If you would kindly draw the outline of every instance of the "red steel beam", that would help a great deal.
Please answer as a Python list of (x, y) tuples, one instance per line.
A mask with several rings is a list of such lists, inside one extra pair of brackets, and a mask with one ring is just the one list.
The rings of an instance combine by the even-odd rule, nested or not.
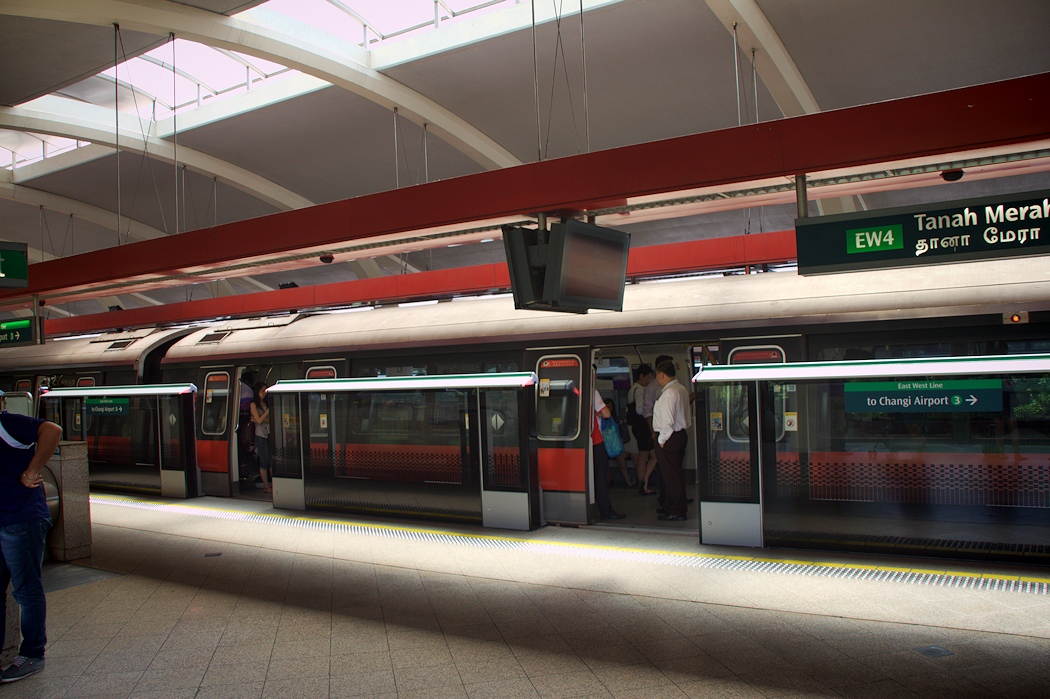
[[(392, 302), (503, 290), (511, 286), (506, 263), (498, 263), (353, 281), (232, 296), (63, 318), (45, 320), (45, 336), (49, 337), (107, 330), (189, 322), (222, 317), (249, 317), (284, 311), (344, 306), (359, 303)], [(678, 274), (708, 269), (776, 263), (794, 260), (796, 255), (794, 230), (782, 231), (637, 248), (630, 251), (627, 276), (633, 278)]]
[[(0, 305), (35, 294), (42, 298), (115, 280), (136, 280), (221, 267), (247, 258), (257, 260), (382, 236), (540, 212), (593, 209), (613, 201), (705, 187), (921, 157), (1050, 138), (1050, 72), (989, 84), (716, 131), (551, 160), (378, 193), (124, 246), (118, 254), (109, 249), (31, 265), (28, 289), (0, 293)], [(90, 294), (94, 296), (132, 291), (128, 288)]]

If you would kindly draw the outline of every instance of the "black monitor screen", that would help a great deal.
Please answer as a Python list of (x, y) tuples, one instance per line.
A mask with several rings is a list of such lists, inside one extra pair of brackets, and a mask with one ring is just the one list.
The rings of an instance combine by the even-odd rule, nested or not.
[(551, 229), (543, 297), (556, 309), (583, 311), (587, 309), (599, 309), (621, 311), (630, 242), (630, 235), (619, 231), (573, 220), (567, 220), (563, 223), (553, 225)]

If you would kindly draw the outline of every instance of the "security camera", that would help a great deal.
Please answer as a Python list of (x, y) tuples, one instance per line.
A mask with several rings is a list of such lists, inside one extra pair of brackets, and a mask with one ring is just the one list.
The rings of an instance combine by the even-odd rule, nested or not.
[(319, 257), (320, 261), (325, 264), (331, 264), (334, 260), (334, 256), (331, 254), (324, 254)]

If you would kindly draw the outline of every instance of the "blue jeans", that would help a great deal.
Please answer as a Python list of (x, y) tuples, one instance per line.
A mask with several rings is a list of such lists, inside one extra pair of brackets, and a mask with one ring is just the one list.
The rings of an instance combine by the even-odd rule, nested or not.
[(256, 436), (255, 440), (255, 444), (259, 460), (259, 469), (268, 473), (270, 469), (270, 453), (268, 437), (264, 438)]
[(44, 551), (46, 534), (51, 525), (50, 518), (39, 518), (0, 528), (0, 589), (4, 589), (4, 604), (0, 609), (0, 646), (2, 648), (6, 629), (6, 591), (9, 582), (13, 582), (13, 595), (21, 609), (21, 631), (23, 639), (19, 651), (19, 655), (32, 658), (43, 658), (46, 642), (46, 599), (42, 584), (41, 569)]

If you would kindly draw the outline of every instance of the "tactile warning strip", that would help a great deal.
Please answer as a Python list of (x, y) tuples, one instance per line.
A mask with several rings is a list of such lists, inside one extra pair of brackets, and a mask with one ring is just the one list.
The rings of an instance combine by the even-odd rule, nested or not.
[(765, 532), (765, 543), (776, 546), (822, 548), (889, 553), (900, 551), (909, 553), (924, 552), (934, 555), (950, 556), (954, 554), (970, 558), (985, 556), (995, 559), (1042, 564), (1050, 562), (1050, 545), (1040, 544), (1013, 544), (960, 540), (919, 538), (884, 535), (842, 534), (774, 530)]
[(357, 523), (325, 519), (319, 517), (253, 513), (184, 504), (177, 504), (98, 494), (91, 494), (92, 504), (158, 511), (234, 521), (257, 522), (293, 527), (415, 541), (425, 541), (452, 545), (499, 549), (583, 558), (640, 562), (664, 565), (849, 579), (1044, 595), (1050, 594), (1050, 577), (1030, 577), (1018, 575), (979, 574), (953, 571), (766, 558), (762, 557), (667, 551), (658, 551), (562, 542), (539, 542), (504, 536), (435, 531), (388, 525)]

